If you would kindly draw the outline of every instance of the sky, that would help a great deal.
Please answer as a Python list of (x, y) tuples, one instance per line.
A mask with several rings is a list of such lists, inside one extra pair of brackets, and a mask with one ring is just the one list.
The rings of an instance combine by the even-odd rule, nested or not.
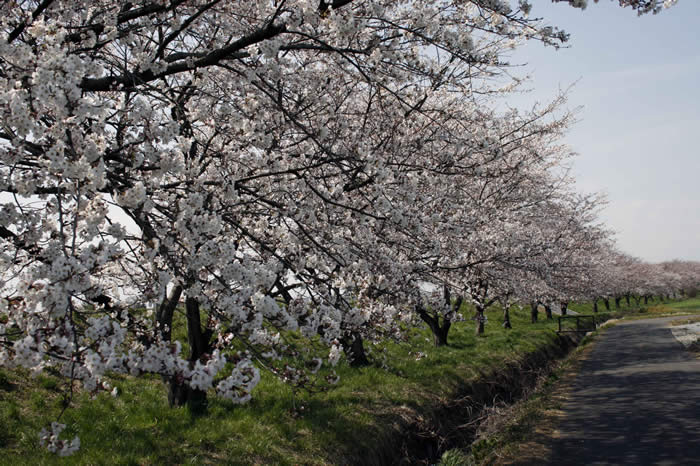
[(510, 98), (509, 105), (517, 107), (550, 100), (561, 90), (573, 86), (568, 95), (568, 109), (582, 108), (576, 114), (577, 120), (564, 140), (579, 155), (574, 161), (572, 174), (576, 177), (579, 192), (605, 192), (609, 202), (600, 217), (615, 232), (619, 249), (649, 262), (677, 259), (700, 260), (700, 59), (700, 0), (682, 0), (659, 14), (639, 16), (629, 8), (619, 8), (617, 1), (603, 0), (588, 5), (583, 11), (564, 4), (554, 4), (547, 0), (535, 0), (531, 15), (544, 18), (547, 24), (560, 27), (571, 34), (568, 48), (555, 50), (534, 42), (525, 44), (512, 55), (511, 62), (523, 64), (518, 74), (528, 74), (532, 77), (527, 94)]

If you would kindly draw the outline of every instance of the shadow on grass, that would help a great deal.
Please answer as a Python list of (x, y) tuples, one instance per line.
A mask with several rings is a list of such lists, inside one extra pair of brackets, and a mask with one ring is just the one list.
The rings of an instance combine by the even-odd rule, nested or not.
[(17, 389), (17, 384), (12, 383), (8, 377), (4, 372), (0, 371), (0, 390), (7, 392), (11, 392)]

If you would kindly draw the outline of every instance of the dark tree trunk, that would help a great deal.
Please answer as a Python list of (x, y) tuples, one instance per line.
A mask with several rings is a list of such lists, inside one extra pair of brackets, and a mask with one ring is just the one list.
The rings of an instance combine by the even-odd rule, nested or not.
[(509, 312), (509, 305), (506, 305), (503, 310), (503, 316), (504, 320), (502, 326), (507, 329), (512, 329)]
[(568, 302), (564, 301), (563, 301), (560, 303), (561, 307), (561, 314), (562, 316), (566, 316), (567, 315), (568, 307)]
[(545, 303), (544, 308), (546, 315), (547, 320), (553, 320), (552, 310), (550, 305)]
[(616, 309), (620, 309), (620, 302), (622, 298), (620, 297), (615, 297), (614, 300)]
[(206, 392), (192, 388), (188, 385), (179, 377), (175, 376), (170, 378), (168, 384), (168, 399), (170, 407), (178, 407), (187, 405), (194, 412), (200, 412), (204, 411), (206, 404)]
[(357, 332), (353, 332), (343, 338), (342, 342), (345, 354), (351, 367), (359, 367), (368, 366), (370, 362), (366, 355), (365, 349), (364, 348), (362, 336)]
[[(188, 341), (190, 348), (190, 354), (189, 358), (190, 366), (194, 367), (195, 362), (211, 352), (211, 343), (212, 329), (207, 329), (203, 330), (201, 324), (199, 302), (196, 298), (187, 297), (185, 304), (187, 321)], [(207, 398), (206, 391), (193, 388), (188, 385), (177, 376), (171, 378), (169, 382), (169, 390), (168, 397), (170, 406), (180, 406), (187, 405), (192, 412), (198, 414), (206, 411), (207, 403)]]
[(608, 298), (604, 298), (603, 301), (607, 311), (610, 311), (610, 305), (609, 300)]
[(625, 300), (628, 307), (630, 307), (630, 294), (626, 294), (625, 296)]
[(441, 326), (438, 317), (429, 316), (426, 312), (425, 318), (421, 315), (422, 320), (427, 323), (433, 334), (434, 339), (434, 343), (436, 347), (441, 346), (447, 346), (448, 342), (447, 338), (451, 323), (450, 319), (444, 318)]
[(441, 346), (448, 346), (448, 333), (451, 326), (451, 321), (448, 319), (444, 321), (442, 326), (436, 326), (433, 330), (434, 340), (434, 344), (436, 347)]
[(597, 299), (594, 299), (593, 304), (593, 312), (596, 313), (598, 312), (598, 306)]
[(485, 318), (484, 313), (484, 309), (482, 305), (478, 304), (476, 307), (476, 320), (475, 335), (483, 335), (485, 331), (484, 322)]
[(416, 311), (420, 317), (429, 327), (433, 333), (435, 346), (447, 346), (448, 342), (447, 338), (449, 330), (451, 326), (451, 320), (445, 316), (441, 326), (439, 316), (438, 314), (432, 315), (425, 310), (421, 305), (416, 305)]
[(156, 312), (156, 318), (157, 330), (162, 340), (166, 342), (171, 342), (172, 324), (173, 315), (182, 293), (183, 289), (182, 287), (178, 285), (171, 290), (170, 296), (165, 296), (163, 299)]
[(648, 305), (649, 298), (646, 294), (644, 297), (644, 304), (647, 305)]
[(531, 302), (531, 322), (535, 324), (538, 320), (538, 303), (536, 302)]

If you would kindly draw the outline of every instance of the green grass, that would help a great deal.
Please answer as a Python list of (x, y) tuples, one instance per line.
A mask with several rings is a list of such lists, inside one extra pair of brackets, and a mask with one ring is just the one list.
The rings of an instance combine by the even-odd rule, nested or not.
[(651, 303), (646, 307), (642, 308), (636, 312), (625, 313), (625, 311), (619, 314), (628, 320), (633, 319), (639, 319), (659, 317), (667, 317), (700, 314), (700, 298), (694, 298), (690, 299), (668, 302), (659, 302)]
[[(64, 381), (46, 373), (35, 378), (25, 371), (0, 369), (0, 464), (321, 464), (358, 463), (383, 456), (390, 459), (401, 433), (412, 420), (427, 418), (469, 382), (553, 341), (555, 337), (556, 320), (547, 322), (541, 312), (539, 324), (530, 324), (529, 308), (511, 310), (512, 331), (502, 329), (500, 309), (487, 310), (486, 336), (475, 337), (473, 321), (454, 323), (449, 335), (450, 347), (434, 348), (430, 333), (424, 328), (415, 330), (408, 343), (386, 343), (368, 348), (375, 365), (355, 370), (342, 361), (336, 369), (341, 378), (340, 383), (329, 391), (313, 394), (294, 392), (289, 387), (265, 372), (248, 405), (240, 406), (211, 396), (206, 416), (192, 417), (186, 408), (169, 408), (164, 384), (159, 377), (114, 376), (111, 382), (121, 393), (116, 399), (105, 393), (92, 400), (81, 392), (60, 420), (68, 426), (62, 438), (81, 437), (81, 450), (70, 458), (58, 458), (38, 447), (38, 432), (57, 418), (62, 408)], [(426, 355), (417, 360), (417, 351)]]
[[(609, 299), (610, 310), (606, 309), (603, 299), (597, 300), (598, 308), (598, 312), (607, 312), (616, 313), (635, 312), (642, 308), (647, 308), (655, 305), (664, 304), (657, 298), (650, 298), (646, 304), (645, 304), (643, 299), (640, 299), (638, 306), (636, 300), (631, 297), (629, 306), (624, 298), (620, 300), (620, 308), (615, 307), (615, 299)], [(568, 306), (569, 310), (582, 314), (593, 314), (593, 302), (585, 302), (581, 303), (571, 302)]]
[[(507, 331), (500, 326), (501, 312), (496, 309), (489, 311), (485, 337), (475, 337), (472, 321), (457, 323), (450, 329), (450, 347), (434, 348), (428, 329), (417, 329), (408, 343), (388, 343), (370, 348), (370, 357), (378, 364), (355, 370), (342, 361), (336, 369), (342, 381), (330, 391), (315, 394), (297, 393), (266, 373), (248, 405), (238, 406), (211, 396), (206, 416), (192, 417), (186, 409), (168, 407), (165, 387), (158, 377), (137, 378), (116, 376), (111, 383), (119, 389), (119, 397), (101, 394), (92, 402), (86, 394), (80, 394), (61, 420), (68, 425), (64, 437), (81, 436), (81, 450), (71, 458), (58, 458), (38, 448), (38, 432), (56, 418), (61, 409), (63, 381), (49, 375), (33, 378), (22, 370), (0, 370), (0, 448), (3, 452), (2, 462), (14, 464), (153, 464), (172, 463), (197, 464), (309, 464), (354, 463), (380, 455), (390, 455), (399, 433), (411, 419), (427, 416), (468, 382), (553, 340), (554, 322), (529, 323), (529, 311), (515, 309), (510, 312), (514, 329)], [(426, 356), (416, 361), (417, 351)]]
[[(646, 305), (642, 299), (638, 306), (635, 300), (631, 297), (629, 307), (623, 298), (620, 302), (620, 309), (615, 309), (614, 300), (610, 299), (610, 311), (608, 312), (604, 306), (602, 300), (598, 300), (598, 315), (618, 319), (623, 318), (628, 320), (635, 319), (641, 319), (657, 317), (677, 316), (692, 314), (700, 314), (700, 298), (696, 298), (672, 301), (662, 301), (657, 298), (649, 299)], [(589, 302), (584, 303), (569, 303), (568, 309), (581, 314), (593, 314), (593, 305)]]
[(664, 307), (673, 311), (673, 312), (677, 311), (693, 313), (700, 313), (700, 297), (691, 299), (665, 304)]

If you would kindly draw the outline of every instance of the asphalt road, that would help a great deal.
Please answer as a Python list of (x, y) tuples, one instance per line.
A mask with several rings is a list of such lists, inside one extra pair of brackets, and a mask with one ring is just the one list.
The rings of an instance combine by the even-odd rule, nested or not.
[(589, 356), (583, 363), (580, 371), (572, 386), (572, 393), (564, 407), (564, 417), (558, 428), (559, 434), (552, 444), (552, 465), (579, 465), (600, 464), (623, 465), (677, 464), (700, 465), (700, 360), (693, 358), (672, 335), (668, 325), (672, 318), (663, 318), (620, 323), (602, 333), (596, 340)]

